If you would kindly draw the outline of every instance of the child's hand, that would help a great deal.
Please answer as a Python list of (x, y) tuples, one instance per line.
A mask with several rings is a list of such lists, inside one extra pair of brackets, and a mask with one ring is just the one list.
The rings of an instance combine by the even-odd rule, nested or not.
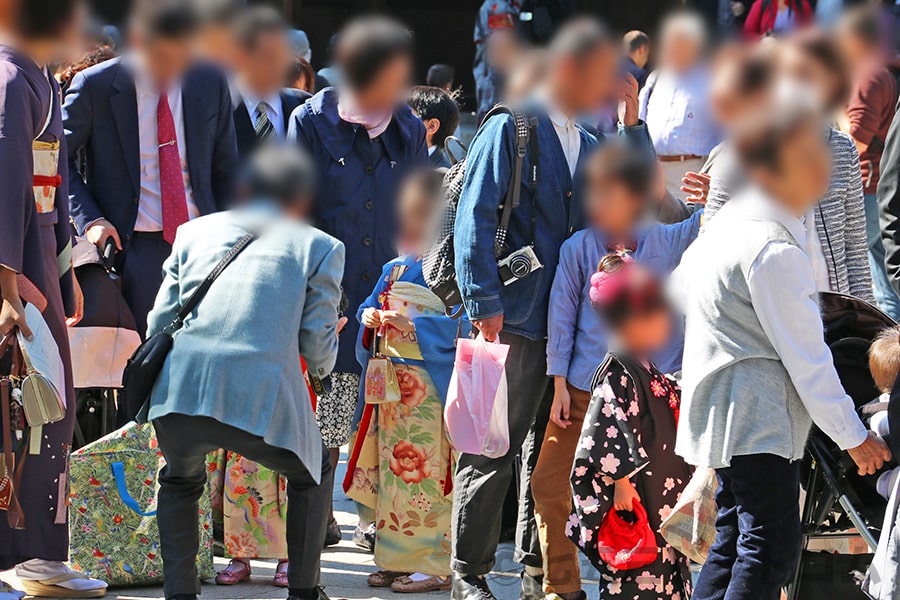
[(639, 495), (631, 483), (629, 478), (624, 478), (615, 481), (614, 486), (615, 490), (614, 495), (614, 509), (618, 511), (632, 511), (634, 501), (640, 501)]
[(559, 377), (556, 381), (562, 380), (561, 384), (555, 383), (554, 395), (550, 415), (550, 420), (562, 429), (566, 429), (572, 423), (569, 419), (570, 413), (571, 398), (568, 390), (566, 386), (564, 378)]
[(381, 311), (381, 323), (385, 325), (390, 325), (400, 331), (405, 332), (415, 332), (415, 327), (414, 322), (397, 311), (388, 310), (388, 311)]
[(382, 326), (382, 322), (381, 311), (374, 308), (366, 308), (362, 315), (362, 324), (367, 328), (372, 329), (376, 329)]

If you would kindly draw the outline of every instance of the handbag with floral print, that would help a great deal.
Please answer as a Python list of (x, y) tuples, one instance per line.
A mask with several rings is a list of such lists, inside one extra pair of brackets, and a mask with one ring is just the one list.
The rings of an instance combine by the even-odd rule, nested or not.
[(372, 355), (368, 361), (364, 386), (365, 402), (369, 404), (380, 404), (390, 402), (399, 402), (401, 398), (401, 393), (396, 371), (390, 359), (380, 354), (379, 347), (382, 339), (382, 335), (377, 335), (372, 342)]

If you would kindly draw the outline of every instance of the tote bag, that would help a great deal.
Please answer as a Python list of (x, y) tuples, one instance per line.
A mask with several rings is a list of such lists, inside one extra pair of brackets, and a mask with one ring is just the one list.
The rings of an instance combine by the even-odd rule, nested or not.
[(510, 446), (508, 422), (508, 404), (505, 365), (510, 346), (497, 342), (489, 343), (480, 334), (475, 340), (462, 338), (457, 341), (456, 356), (445, 408), (445, 419), (450, 442), (457, 451), (497, 459), (507, 454)]
[[(165, 463), (159, 450), (152, 425), (133, 423), (73, 453), (70, 459), (70, 493), (71, 505), (69, 522), (71, 562), (73, 567), (88, 576), (102, 580), (113, 586), (151, 585), (163, 583), (163, 572), (156, 513), (158, 487), (157, 474)], [(200, 500), (200, 548), (198, 556), (198, 570), (201, 580), (214, 576), (212, 549), (212, 522), (209, 486)]]

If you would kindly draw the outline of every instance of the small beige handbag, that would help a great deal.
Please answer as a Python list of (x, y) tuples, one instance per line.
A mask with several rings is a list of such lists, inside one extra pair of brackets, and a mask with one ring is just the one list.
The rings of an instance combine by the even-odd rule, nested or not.
[(49, 379), (35, 369), (24, 346), (19, 344), (25, 368), (25, 375), (19, 386), (22, 393), (22, 403), (26, 421), (29, 427), (38, 427), (60, 421), (65, 417), (66, 409), (61, 396)]

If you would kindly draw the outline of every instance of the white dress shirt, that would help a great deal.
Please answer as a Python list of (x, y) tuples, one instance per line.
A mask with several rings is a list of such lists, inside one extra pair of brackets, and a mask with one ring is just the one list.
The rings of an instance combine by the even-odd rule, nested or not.
[(710, 77), (707, 68), (701, 65), (681, 74), (662, 70), (653, 72), (639, 95), (639, 116), (646, 124), (657, 154), (661, 156), (676, 156), (693, 155), (705, 157), (720, 141), (719, 130), (713, 119), (708, 100)]
[(819, 288), (810, 258), (802, 248), (809, 248), (808, 241), (807, 228), (802, 219), (796, 218), (760, 191), (752, 190), (737, 201), (746, 203), (742, 209), (781, 223), (796, 240), (800, 248), (783, 242), (770, 241), (751, 266), (747, 278), (752, 304), (764, 331), (778, 353), (814, 423), (842, 448), (854, 448), (864, 441), (867, 433), (856, 413), (853, 401), (846, 394), (835, 369), (832, 355), (822, 336), (822, 319), (816, 295)]
[[(139, 134), (140, 172), (140, 192), (138, 210), (134, 230), (141, 232), (155, 232), (163, 230), (161, 199), (161, 188), (159, 176), (159, 157), (157, 112), (159, 101), (159, 93), (149, 76), (141, 69), (132, 63), (132, 71), (135, 80)], [(182, 167), (189, 220), (199, 217), (200, 213), (193, 199), (187, 160), (187, 146), (184, 128), (184, 116), (181, 83), (170, 86), (167, 92), (168, 101), (176, 129), (178, 149)]]
[(814, 206), (809, 212), (803, 221), (806, 232), (807, 241), (804, 248), (810, 260), (813, 270), (817, 290), (821, 292), (827, 292), (834, 291), (832, 287), (826, 258), (816, 226), (816, 219), (815, 221), (816, 210)]
[(274, 129), (277, 139), (284, 139), (286, 136), (282, 103), (280, 94), (276, 93), (267, 98), (259, 98), (250, 92), (240, 89), (240, 93), (244, 103), (250, 116), (251, 123), (256, 127), (257, 111), (261, 103), (265, 103), (267, 115)]
[(539, 99), (547, 112), (558, 138), (570, 172), (570, 176), (574, 177), (581, 150), (581, 136), (576, 124), (576, 120), (567, 116), (557, 107), (547, 93), (539, 94)]

